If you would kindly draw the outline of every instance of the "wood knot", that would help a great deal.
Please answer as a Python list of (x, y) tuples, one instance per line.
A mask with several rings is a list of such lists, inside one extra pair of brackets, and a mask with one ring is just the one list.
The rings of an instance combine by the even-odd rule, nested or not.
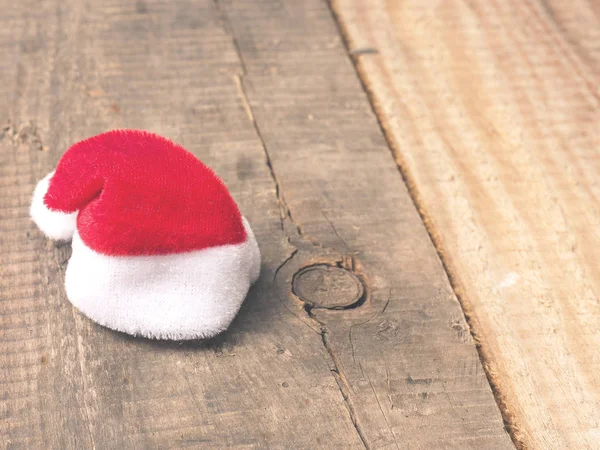
[(315, 308), (334, 309), (347, 309), (359, 306), (364, 296), (365, 290), (362, 282), (357, 276), (348, 270), (339, 267), (331, 266), (324, 264), (318, 264), (303, 268), (294, 275), (292, 283), (293, 293), (308, 305)]

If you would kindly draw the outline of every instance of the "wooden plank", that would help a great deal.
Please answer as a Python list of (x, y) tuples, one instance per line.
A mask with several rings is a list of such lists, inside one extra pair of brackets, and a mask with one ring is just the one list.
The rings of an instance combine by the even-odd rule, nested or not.
[[(0, 448), (106, 449), (227, 448), (321, 448), (331, 446), (344, 449), (363, 447), (329, 367), (329, 357), (319, 335), (282, 307), (271, 286), (274, 271), (291, 250), (280, 228), (275, 190), (260, 144), (237, 91), (235, 79), (241, 72), (239, 59), (213, 2), (93, 2), (3, 2), (2, 48), (9, 51), (2, 60), (16, 66), (1, 73), (0, 84), (11, 97), (2, 109), (2, 124), (10, 123), (1, 140), (2, 186), (0, 193), (0, 290)], [(28, 219), (28, 204), (35, 181), (52, 168), (69, 143), (118, 126), (141, 128), (164, 134), (186, 146), (223, 176), (253, 227), (264, 256), (263, 274), (229, 333), (207, 343), (170, 344), (130, 338), (96, 326), (73, 309), (64, 296), (62, 281), (70, 246), (57, 246), (45, 241)]]
[(392, 145), (397, 158), (464, 303), (516, 437), (523, 446), (539, 449), (596, 449), (600, 441), (600, 267), (597, 260), (600, 247), (600, 154), (600, 97), (598, 89), (600, 11), (597, 2), (557, 0), (437, 2), (407, 1), (399, 3), (374, 0), (368, 4), (357, 0), (334, 3), (334, 7)]
[[(12, 448), (400, 448), (511, 448), (462, 313), (434, 250), (405, 189), (325, 3), (317, 0), (298, 2), (259, 1), (245, 2), (181, 1), (93, 2), (55, 0), (46, 2), (4, 2), (0, 28), (2, 109), (0, 220), (0, 447)], [(70, 142), (117, 127), (145, 128), (169, 136), (190, 149), (223, 177), (255, 230), (264, 257), (262, 275), (229, 332), (210, 342), (169, 343), (130, 338), (94, 325), (70, 306), (61, 286), (70, 246), (45, 242), (26, 215), (34, 182), (51, 169)], [(359, 294), (353, 273), (365, 284), (366, 294), (347, 310), (320, 309), (318, 296), (296, 282), (297, 291), (316, 303), (312, 308), (292, 294), (292, 277), (305, 266), (317, 263), (334, 264), (339, 272), (319, 274), (341, 302)]]

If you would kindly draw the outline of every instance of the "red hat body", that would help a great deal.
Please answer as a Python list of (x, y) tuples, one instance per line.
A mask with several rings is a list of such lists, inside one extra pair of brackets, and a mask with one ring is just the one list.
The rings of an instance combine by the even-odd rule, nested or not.
[(73, 145), (63, 156), (58, 165), (44, 199), (48, 209), (69, 213), (79, 211), (77, 218), (77, 230), (82, 240), (95, 251), (109, 255), (147, 255), (175, 253), (246, 241), (246, 235), (238, 208), (225, 186), (213, 171), (180, 146), (160, 136), (136, 130), (116, 130), (90, 138)]

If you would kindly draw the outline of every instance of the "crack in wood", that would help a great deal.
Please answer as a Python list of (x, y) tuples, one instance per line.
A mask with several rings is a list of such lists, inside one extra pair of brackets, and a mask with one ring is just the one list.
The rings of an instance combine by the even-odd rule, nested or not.
[[(341, 365), (338, 360), (333, 350), (329, 344), (327, 336), (328, 332), (325, 326), (322, 324), (321, 338), (324, 346), (330, 356), (332, 363), (334, 367), (331, 371), (337, 384), (354, 427), (365, 449), (370, 450), (371, 448), (367, 440), (361, 424), (360, 424), (352, 398), (350, 397), (350, 393), (352, 390), (347, 378), (341, 369)], [(307, 314), (314, 320), (319, 323), (321, 323), (318, 319), (311, 314), (310, 310), (307, 310)]]
[(332, 222), (326, 214), (325, 211), (321, 211), (323, 216), (329, 224), (331, 226), (332, 230), (336, 236), (345, 246), (348, 250), (350, 248), (346, 241), (341, 237), (336, 228)]
[(397, 443), (395, 434), (384, 411), (380, 401), (377, 395), (377, 393), (373, 385), (371, 378), (367, 375), (367, 379), (369, 383), (369, 385), (372, 391), (378, 405), (380, 411), (387, 425), (389, 431), (391, 435), (396, 448), (400, 450), (400, 448)]
[(294, 248), (288, 257), (281, 263), (278, 266), (274, 272), (273, 279), (274, 282), (280, 270), (290, 261), (291, 261), (298, 251), (298, 248)]
[(294, 220), (282, 192), (280, 183), (275, 173), (273, 166), (265, 140), (255, 118), (252, 107), (247, 94), (244, 79), (247, 74), (247, 70), (242, 51), (239, 44), (226, 13), (222, 10), (219, 0), (214, 0), (215, 6), (223, 24), (223, 28), (230, 37), (243, 73), (234, 75), (234, 79), (238, 93), (245, 111), (252, 125), (261, 144), (265, 157), (266, 163), (275, 186), (276, 196), (280, 209), (280, 213), (281, 229), (285, 231), (285, 222), (287, 218), (295, 227), (299, 236), (303, 235), (302, 231), (299, 226)]

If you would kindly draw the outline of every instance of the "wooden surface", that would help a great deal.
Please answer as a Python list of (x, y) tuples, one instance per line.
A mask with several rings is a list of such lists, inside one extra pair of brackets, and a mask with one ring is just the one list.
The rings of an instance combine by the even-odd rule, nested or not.
[(421, 1), (387, 2), (335, 1), (334, 8), (399, 163), (461, 297), (515, 436), (524, 446), (535, 449), (600, 449), (600, 181), (600, 77), (600, 3), (586, 0), (469, 1), (455, 2)]
[[(116, 1), (3, 1), (0, 29), (0, 118), (2, 125), (0, 144), (0, 448), (15, 449), (319, 448), (502, 449), (512, 448), (460, 307), (435, 250), (397, 170), (327, 4), (322, 1)], [(256, 233), (263, 256), (262, 274), (230, 330), (211, 342), (170, 343), (133, 338), (97, 326), (77, 312), (66, 299), (62, 285), (71, 246), (48, 242), (28, 219), (29, 198), (37, 180), (51, 170), (71, 142), (118, 127), (143, 128), (166, 135), (193, 151), (225, 180)], [(329, 302), (305, 304), (291, 292), (293, 275), (310, 264), (330, 264), (353, 273), (364, 285), (364, 295), (345, 309), (327, 309)], [(337, 291), (352, 296), (358, 291), (341, 287)], [(327, 281), (337, 289), (344, 277)]]

